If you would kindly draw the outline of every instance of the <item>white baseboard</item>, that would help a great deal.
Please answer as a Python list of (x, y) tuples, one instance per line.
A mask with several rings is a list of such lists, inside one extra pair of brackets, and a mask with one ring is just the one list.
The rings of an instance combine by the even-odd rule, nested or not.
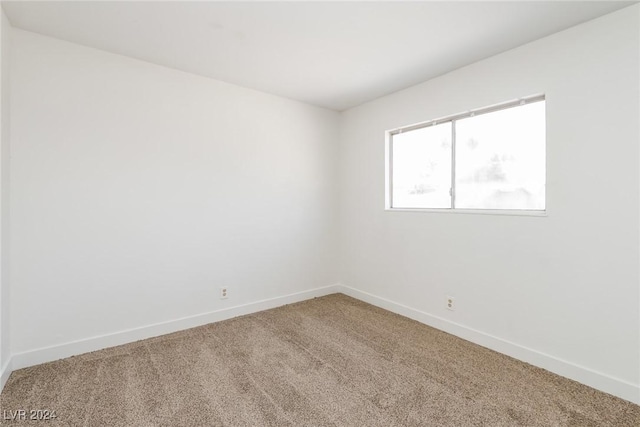
[(442, 318), (369, 293), (342, 285), (338, 287), (340, 292), (357, 299), (412, 319), (498, 352), (541, 368), (637, 404), (640, 404), (640, 385), (631, 383), (555, 357), (517, 344)]
[(7, 381), (13, 370), (12, 369), (12, 358), (10, 357), (8, 361), (5, 364), (5, 365), (0, 368), (0, 393), (1, 393)]
[(11, 367), (15, 370), (102, 349), (179, 331), (277, 307), (339, 292), (340, 285), (332, 285), (250, 303), (151, 325), (117, 332), (53, 346), (32, 350), (12, 355)]
[(635, 403), (640, 405), (640, 386), (511, 342), (448, 320), (360, 290), (342, 285), (333, 285), (292, 294), (169, 321), (49, 347), (37, 349), (13, 355), (0, 372), (0, 392), (13, 370), (19, 369), (64, 358), (195, 327), (318, 297), (340, 292), (352, 297), (409, 318), (509, 356)]

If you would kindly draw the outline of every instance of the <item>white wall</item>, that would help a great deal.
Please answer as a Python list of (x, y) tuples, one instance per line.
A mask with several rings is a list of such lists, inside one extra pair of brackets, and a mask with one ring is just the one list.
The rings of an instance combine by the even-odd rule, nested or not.
[(9, 61), (11, 26), (2, 9), (0, 9), (0, 391), (11, 372), (10, 361), (10, 332), (9, 277), (9, 165), (10, 110)]
[[(15, 29), (12, 38), (12, 161), (11, 168), (12, 266), (11, 350), (14, 355), (85, 339), (331, 285), (337, 281), (336, 256), (335, 168), (337, 141), (337, 113), (239, 87)], [(230, 287), (230, 299), (219, 300), (219, 289), (223, 284)]]
[[(639, 11), (637, 5), (441, 76), (425, 83), (347, 111), (341, 116), (341, 178), (342, 282), (355, 290), (352, 294), (411, 315), (455, 333), (640, 403), (638, 388), (640, 374), (639, 215)], [(384, 130), (543, 92), (547, 98), (548, 217), (392, 212), (384, 212)], [(456, 298), (457, 309), (454, 313), (445, 309), (445, 294)]]

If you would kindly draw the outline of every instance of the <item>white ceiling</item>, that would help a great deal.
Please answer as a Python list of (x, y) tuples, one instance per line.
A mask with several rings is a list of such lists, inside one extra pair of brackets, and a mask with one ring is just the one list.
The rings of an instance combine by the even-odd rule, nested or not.
[(340, 111), (418, 83), (449, 71), (624, 7), (636, 2), (555, 1), (513, 2), (162, 2), (77, 2), (3, 2), (3, 8), (15, 27), (124, 55)]

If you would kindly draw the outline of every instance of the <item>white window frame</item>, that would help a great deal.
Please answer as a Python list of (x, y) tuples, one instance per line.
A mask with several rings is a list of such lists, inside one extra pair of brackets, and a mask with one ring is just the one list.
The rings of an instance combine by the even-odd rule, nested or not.
[[(539, 210), (480, 209), (473, 209), (455, 208), (455, 157), (456, 153), (455, 122), (452, 126), (452, 154), (451, 165), (452, 172), (451, 207), (447, 208), (397, 208), (392, 206), (393, 186), (392, 153), (393, 135), (426, 127), (455, 121), (466, 118), (498, 111), (535, 102), (546, 101), (545, 94), (537, 94), (469, 111), (397, 128), (385, 131), (385, 210), (397, 212), (418, 212), (441, 213), (470, 214), (526, 216), (544, 217), (548, 216), (548, 199), (545, 193), (545, 210)], [(546, 176), (547, 163), (545, 154), (545, 186), (547, 181)]]

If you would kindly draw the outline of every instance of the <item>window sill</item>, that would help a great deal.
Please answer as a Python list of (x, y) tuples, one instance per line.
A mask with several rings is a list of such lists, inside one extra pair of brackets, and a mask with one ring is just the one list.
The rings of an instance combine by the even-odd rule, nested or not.
[(393, 212), (412, 212), (429, 213), (452, 214), (472, 214), (479, 215), (520, 216), (543, 217), (547, 217), (549, 213), (545, 210), (543, 211), (533, 210), (502, 210), (480, 209), (438, 209), (416, 208), (391, 208), (387, 207), (384, 211)]

